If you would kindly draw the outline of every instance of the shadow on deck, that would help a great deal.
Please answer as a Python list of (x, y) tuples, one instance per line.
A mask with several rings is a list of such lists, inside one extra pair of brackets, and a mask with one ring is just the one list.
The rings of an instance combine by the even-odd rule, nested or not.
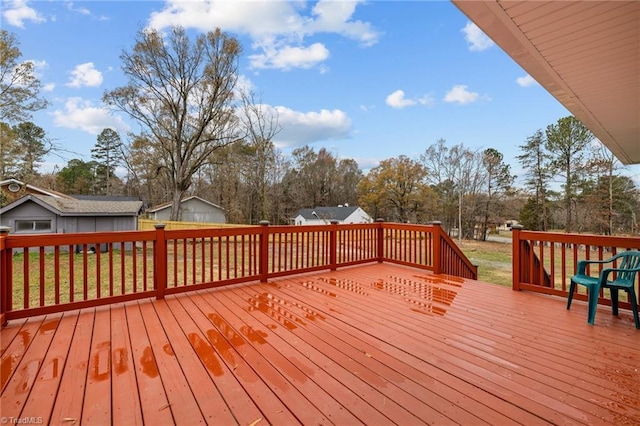
[(120, 304), (12, 321), (2, 332), (2, 415), (8, 421), (27, 419), (55, 424), (242, 424), (404, 424), (640, 424), (640, 347), (629, 311), (613, 318), (608, 307), (601, 308), (595, 327), (586, 323), (586, 305), (579, 301), (567, 312), (565, 300), (389, 264), (377, 264), (277, 279), (265, 284), (255, 283)]

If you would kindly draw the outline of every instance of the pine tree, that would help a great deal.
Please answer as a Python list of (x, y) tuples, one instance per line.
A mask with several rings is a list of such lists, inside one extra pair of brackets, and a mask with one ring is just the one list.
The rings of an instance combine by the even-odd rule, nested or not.
[(92, 157), (106, 167), (106, 195), (109, 195), (110, 178), (116, 166), (122, 162), (122, 143), (120, 137), (117, 132), (110, 128), (106, 128), (97, 136), (97, 142), (94, 148), (91, 149)]

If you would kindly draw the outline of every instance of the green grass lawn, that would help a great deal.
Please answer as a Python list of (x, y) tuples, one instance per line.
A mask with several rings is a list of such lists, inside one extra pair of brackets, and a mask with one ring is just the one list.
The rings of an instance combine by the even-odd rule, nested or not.
[(478, 266), (478, 280), (486, 282), (510, 287), (512, 284), (512, 249), (511, 244), (500, 242), (494, 242), (488, 241), (484, 242), (465, 240), (459, 243), (456, 239), (456, 242), (464, 253), (474, 264)]

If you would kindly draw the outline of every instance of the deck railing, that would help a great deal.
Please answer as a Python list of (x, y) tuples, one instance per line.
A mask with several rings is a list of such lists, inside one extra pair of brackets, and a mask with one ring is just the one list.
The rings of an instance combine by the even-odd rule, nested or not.
[[(640, 238), (634, 237), (619, 237), (595, 235), (526, 231), (516, 225), (512, 230), (513, 266), (513, 290), (525, 290), (566, 297), (569, 289), (571, 276), (575, 274), (578, 261), (586, 259), (597, 260), (605, 260), (622, 251), (630, 249), (640, 250)], [(600, 290), (599, 303), (607, 305), (611, 304), (609, 290)], [(630, 309), (630, 305), (626, 298), (626, 294), (622, 293), (620, 297), (620, 308)], [(587, 296), (584, 288), (579, 288), (579, 293), (573, 297), (580, 300), (587, 300)], [(590, 267), (588, 271), (594, 277), (598, 276), (603, 267)], [(640, 276), (636, 281), (636, 290), (638, 290)]]
[(374, 262), (391, 262), (421, 268), (437, 273), (477, 279), (477, 270), (436, 222), (429, 225), (417, 225), (378, 222), (369, 224), (337, 224), (306, 226), (271, 226), (267, 223), (248, 227), (168, 230), (161, 224), (151, 231), (109, 232), (29, 235), (11, 234), (5, 229), (0, 234), (0, 320), (4, 325), (8, 320), (152, 297), (162, 298), (166, 295), (252, 281), (266, 281), (271, 278)]

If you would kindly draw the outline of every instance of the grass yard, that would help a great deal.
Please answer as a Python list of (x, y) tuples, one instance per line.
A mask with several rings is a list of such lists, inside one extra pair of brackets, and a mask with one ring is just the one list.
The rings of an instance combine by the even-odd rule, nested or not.
[(510, 287), (512, 284), (512, 248), (511, 244), (502, 242), (464, 240), (460, 242), (455, 241), (463, 252), (474, 264), (478, 266), (478, 280), (481, 281)]

